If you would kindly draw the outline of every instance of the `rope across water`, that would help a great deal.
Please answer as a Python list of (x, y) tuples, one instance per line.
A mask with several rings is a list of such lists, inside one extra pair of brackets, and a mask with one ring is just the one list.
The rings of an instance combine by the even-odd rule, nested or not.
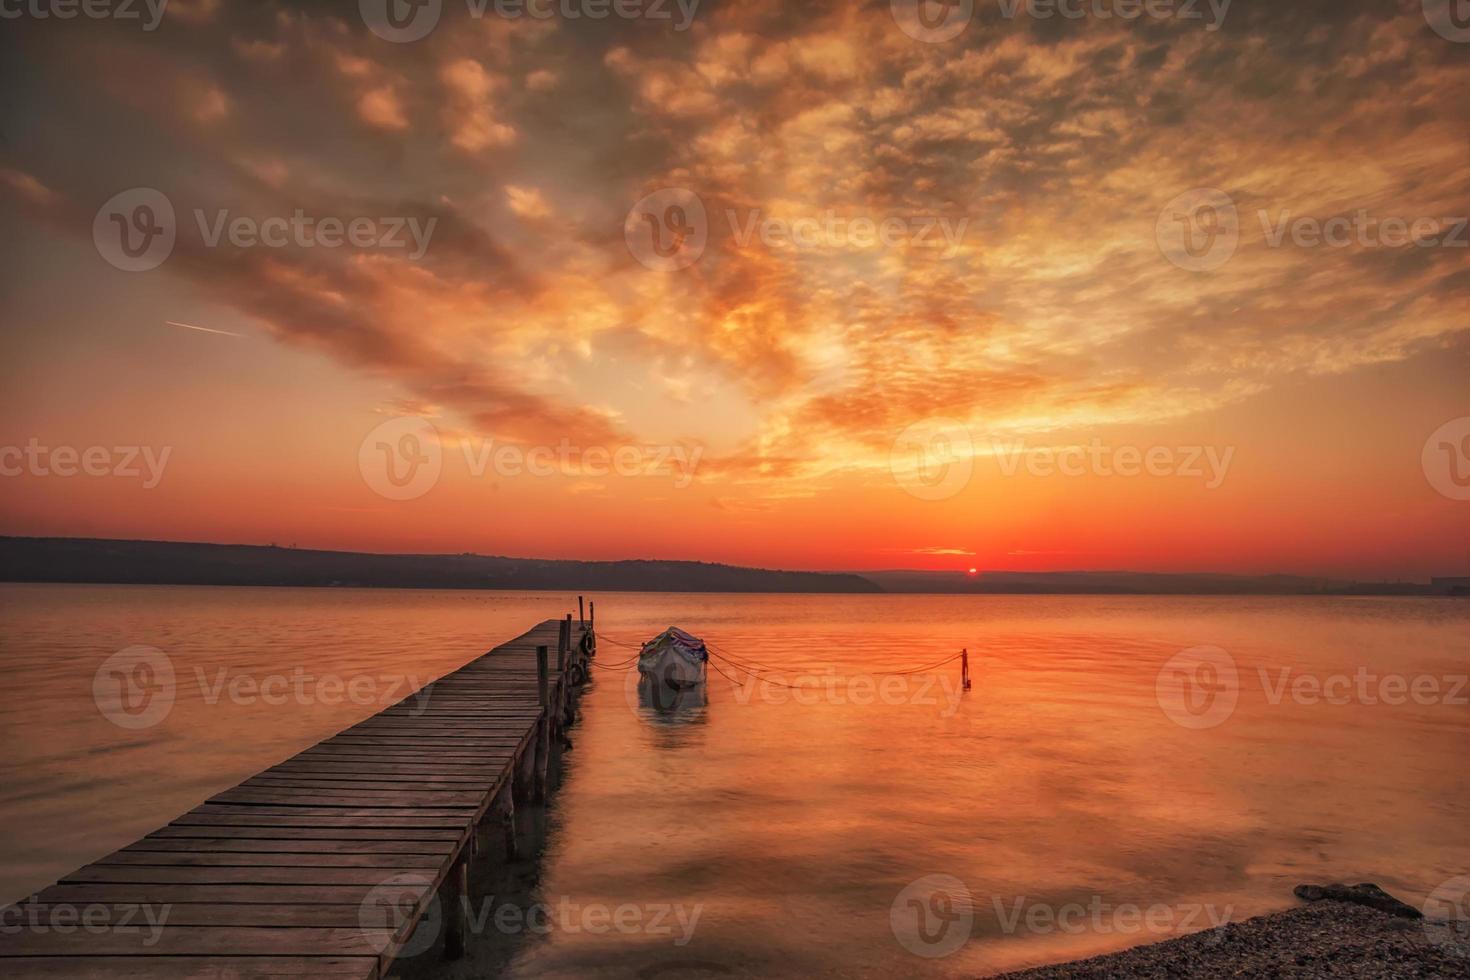
[[(783, 672), (780, 668), (748, 658), (739, 657), (707, 641), (705, 645), (710, 657), (709, 663), (720, 675), (737, 686), (742, 682), (721, 668), (721, 662), (739, 673), (744, 673), (765, 683), (793, 690), (811, 689), (807, 684), (790, 684), (772, 678), (767, 674)], [(928, 673), (958, 661), (966, 655), (964, 650), (936, 662), (923, 666), (904, 670), (867, 672), (864, 676), (875, 677), (900, 677)], [(594, 661), (591, 665), (599, 669), (614, 671), (626, 671), (639, 660), (639, 654), (626, 660), (611, 664), (599, 664)], [(598, 639), (623, 648), (639, 650), (641, 655), (641, 645), (628, 643), (607, 636), (599, 635)], [(812, 677), (812, 681), (819, 684), (832, 680), (849, 678), (830, 675), (822, 678)]]

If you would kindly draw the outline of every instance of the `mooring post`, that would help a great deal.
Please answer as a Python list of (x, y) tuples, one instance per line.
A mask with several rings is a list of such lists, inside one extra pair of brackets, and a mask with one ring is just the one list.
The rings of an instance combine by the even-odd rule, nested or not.
[(563, 727), (565, 715), (569, 701), (567, 678), (567, 671), (570, 658), (570, 613), (565, 620), (559, 621), (559, 630), (556, 663), (556, 691), (555, 695), (556, 707), (556, 727), (558, 731)]
[(515, 860), (518, 856), (518, 851), (516, 827), (516, 811), (514, 786), (517, 776), (513, 771), (505, 784), (501, 789), (496, 807), (503, 825), (504, 847), (507, 860)]
[(549, 745), (551, 729), (551, 711), (549, 681), (549, 654), (547, 645), (537, 645), (536, 650), (539, 701), (542, 711), (538, 732), (533, 775), (533, 801), (539, 804), (545, 802), (547, 787), (547, 776), (549, 757)]
[(966, 648), (962, 650), (961, 662), (962, 666), (962, 690), (971, 690), (971, 683), (968, 660), (968, 650)]
[(578, 617), (579, 625), (585, 628), (586, 622), (584, 601), (584, 597), (580, 595), (578, 597)]
[(469, 862), (466, 854), (462, 850), (449, 873), (446, 889), (450, 906), (445, 912), (446, 924), (444, 955), (447, 960), (458, 960), (464, 956), (469, 912)]
[(595, 633), (595, 600), (589, 600), (588, 606), (589, 610), (588, 621), (589, 628)]

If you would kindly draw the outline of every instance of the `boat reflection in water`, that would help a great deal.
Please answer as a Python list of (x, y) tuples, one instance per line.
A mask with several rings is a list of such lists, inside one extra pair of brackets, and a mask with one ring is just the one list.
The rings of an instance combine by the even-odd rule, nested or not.
[(672, 688), (655, 676), (640, 673), (637, 684), (638, 708), (652, 714), (651, 720), (667, 723), (678, 723), (705, 722), (707, 714), (708, 699), (706, 682), (701, 681), (687, 687)]
[(641, 647), (637, 671), (637, 709), (650, 721), (667, 724), (703, 723), (708, 703), (706, 676), (708, 654), (703, 640), (677, 628), (671, 627)]

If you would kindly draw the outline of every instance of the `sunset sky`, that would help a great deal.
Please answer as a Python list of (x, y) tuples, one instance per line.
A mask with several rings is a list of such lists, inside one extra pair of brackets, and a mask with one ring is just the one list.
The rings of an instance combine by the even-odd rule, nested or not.
[[(0, 478), (0, 533), (295, 544), (302, 547), (584, 558), (665, 557), (797, 568), (1109, 569), (1280, 572), (1388, 579), (1470, 574), (1470, 425), (1470, 281), (1470, 148), (1470, 30), (1435, 29), (1435, 0), (1234, 0), (1219, 23), (1207, 2), (1197, 18), (1103, 17), (1089, 0), (1083, 17), (1038, 18), (999, 0), (980, 0), (952, 38), (926, 37), (905, 2), (701, 2), (686, 30), (673, 0), (666, 19), (474, 16), (464, 0), (445, 0), (438, 25), (417, 41), (380, 38), (353, 1), (170, 0), (156, 31), (124, 19), (0, 19), (0, 235), (0, 446), (168, 450), (161, 477), (41, 473), (29, 463)], [(303, 216), (431, 228), (421, 257), (410, 247), (210, 242), (222, 214), (255, 222)], [(146, 272), (118, 269), (112, 213), (138, 219), (136, 188), (158, 192), (176, 213), (172, 253)], [(439, 476), (409, 499), (391, 499), (370, 471), (377, 452), (431, 452)], [(497, 448), (572, 447), (573, 462), (546, 476), (475, 466)], [(1277, 233), (1288, 218), (1361, 217), (1342, 246)], [(1386, 219), (1430, 222), (1439, 241), (1394, 246)], [(593, 446), (638, 462), (639, 473), (604, 472), (580, 455)], [(1047, 469), (1047, 452), (1094, 447), (1076, 475)], [(660, 234), (661, 256), (647, 238), (659, 224), (688, 222), (686, 238)], [(1159, 473), (1111, 471), (1153, 451)], [(1234, 252), (1210, 250), (1209, 229), (1232, 236)], [(1183, 213), (1192, 252), (1170, 246)]]

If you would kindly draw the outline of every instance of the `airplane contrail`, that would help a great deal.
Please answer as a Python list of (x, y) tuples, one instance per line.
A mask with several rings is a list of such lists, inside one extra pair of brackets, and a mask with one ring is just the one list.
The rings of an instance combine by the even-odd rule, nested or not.
[(175, 321), (164, 321), (169, 325), (197, 331), (234, 337), (244, 337), (245, 335), (229, 331), (184, 323)]

